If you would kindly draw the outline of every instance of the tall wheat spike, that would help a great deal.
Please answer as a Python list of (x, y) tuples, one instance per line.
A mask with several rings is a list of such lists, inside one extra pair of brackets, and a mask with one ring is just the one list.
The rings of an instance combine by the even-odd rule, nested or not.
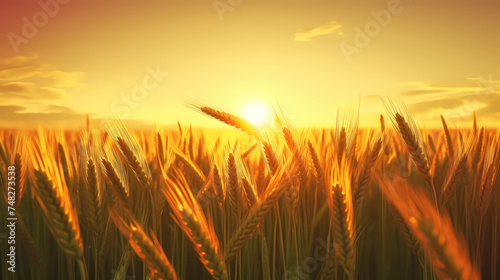
[(330, 193), (328, 197), (328, 201), (332, 211), (331, 221), (333, 230), (333, 241), (338, 244), (336, 251), (337, 258), (340, 263), (349, 277), (349, 279), (355, 279), (355, 274), (356, 254), (354, 240), (355, 240), (354, 225), (354, 212), (351, 191), (351, 182), (350, 173), (351, 167), (349, 162), (343, 157), (341, 164), (335, 167), (332, 173), (330, 183)]
[(50, 230), (61, 247), (69, 256), (75, 259), (81, 259), (83, 256), (83, 245), (78, 224), (76, 218), (76, 214), (70, 203), (47, 176), (46, 173), (35, 170), (36, 182), (38, 189), (37, 197), (44, 213), (46, 215)]
[(321, 164), (317, 153), (311, 141), (308, 141), (308, 148), (311, 162), (311, 166), (313, 170), (315, 180), (319, 185), (321, 190), (324, 185), (323, 178), (323, 169), (322, 164)]
[(227, 179), (228, 177), (227, 183), (228, 181), (227, 188), (227, 192), (229, 200), (231, 207), (236, 214), (238, 212), (239, 202), (239, 198), (241, 193), (241, 189), (238, 180), (238, 176), (236, 164), (234, 156), (231, 152), (228, 158), (228, 162), (227, 169), (228, 167), (227, 175), (228, 173)]
[(259, 140), (262, 139), (258, 131), (249, 123), (245, 120), (235, 115), (219, 110), (213, 108), (205, 105), (195, 104), (197, 103), (188, 104), (189, 107), (204, 114), (227, 124), (235, 128), (247, 133), (247, 134), (255, 137)]
[(88, 224), (95, 237), (99, 237), (102, 232), (103, 220), (103, 212), (101, 200), (101, 196), (99, 192), (98, 180), (96, 172), (96, 167), (92, 159), (89, 157), (87, 164), (86, 163), (87, 169), (83, 174), (86, 174), (85, 188), (83, 192), (84, 200), (84, 208), (86, 215)]
[(451, 158), (453, 158), (454, 154), (453, 150), (453, 146), (451, 136), (447, 126), (446, 121), (442, 115), (441, 114), (441, 119), (443, 127), (445, 133), (447, 150), (450, 157)]
[(275, 154), (274, 154), (272, 146), (267, 142), (263, 142), (263, 147), (266, 159), (271, 172), (271, 174), (275, 174), (277, 172), (279, 165), (278, 161)]
[(422, 135), (416, 124), (407, 112), (406, 106), (399, 100), (398, 104), (396, 104), (390, 99), (386, 100), (383, 100), (387, 111), (390, 115), (390, 118), (404, 145), (409, 154), (414, 165), (428, 183), (433, 187), (432, 177), (430, 169), (430, 162), (428, 154), (422, 138)]
[(33, 183), (36, 183), (36, 187), (32, 188), (46, 218), (47, 224), (52, 234), (63, 251), (70, 257), (76, 260), (83, 261), (83, 242), (80, 233), (80, 228), (76, 211), (73, 207), (70, 199), (69, 192), (60, 169), (50, 160), (55, 158), (51, 150), (44, 148), (40, 149), (36, 147), (46, 147), (45, 138), (40, 130), (38, 138), (34, 139), (30, 148), (34, 172), (30, 174)]
[(122, 121), (114, 120), (108, 120), (106, 128), (107, 132), (119, 148), (123, 156), (126, 160), (129, 165), (136, 176), (137, 180), (144, 186), (152, 190), (151, 176), (151, 172), (143, 151), (137, 142), (134, 138), (126, 128)]

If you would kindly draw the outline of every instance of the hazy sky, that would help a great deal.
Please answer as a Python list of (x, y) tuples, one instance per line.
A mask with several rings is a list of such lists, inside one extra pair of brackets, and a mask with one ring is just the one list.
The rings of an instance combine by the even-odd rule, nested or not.
[(489, 125), (498, 125), (500, 100), (500, 1), (279, 1), (275, 0), (95, 1), (62, 0), (20, 1), (0, 1), (0, 126), (67, 125), (83, 125), (87, 112), (93, 118), (113, 116), (162, 124), (182, 123), (196, 126), (217, 125), (214, 121), (184, 106), (184, 101), (198, 101), (239, 114), (246, 105), (254, 102), (272, 106), (279, 104), (295, 125), (334, 126), (337, 108), (355, 105), (361, 100), (361, 123), (373, 126), (384, 111), (378, 95), (400, 94), (416, 118), (429, 128), (439, 123), (439, 115), (443, 114), (453, 125), (470, 125), (472, 111), (476, 111), (480, 122)]

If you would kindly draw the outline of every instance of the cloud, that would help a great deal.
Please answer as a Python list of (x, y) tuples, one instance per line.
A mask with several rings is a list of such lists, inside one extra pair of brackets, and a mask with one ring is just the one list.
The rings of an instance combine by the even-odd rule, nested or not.
[(85, 120), (85, 115), (78, 113), (67, 107), (62, 106), (50, 105), (46, 108), (46, 112), (28, 112), (27, 108), (22, 106), (8, 105), (0, 106), (0, 125), (4, 127), (12, 127), (10, 128), (20, 127), (24, 128), (29, 127), (33, 128), (39, 125), (46, 127), (65, 126), (69, 126), (73, 127), (80, 122), (83, 127)]
[(9, 100), (13, 99), (46, 100), (57, 99), (61, 99), (68, 96), (65, 90), (59, 88), (43, 87), (34, 83), (28, 82), (10, 82), (8, 83), (0, 84), (0, 99)]
[(0, 62), (0, 101), (27, 100), (45, 100), (62, 99), (69, 96), (68, 89), (81, 85), (81, 81), (83, 74), (82, 72), (67, 72), (55, 69), (55, 67), (47, 63), (43, 63), (35, 56), (16, 56), (5, 59)]
[(297, 41), (303, 41), (301, 42), (309, 41), (313, 38), (314, 38), (318, 36), (329, 34), (334, 32), (338, 30), (343, 26), (334, 21), (332, 21), (323, 25), (312, 27), (308, 27), (300, 30), (295, 33), (295, 36), (294, 40)]
[(461, 86), (433, 85), (422, 83), (409, 83), (415, 88), (402, 93), (407, 101), (409, 110), (419, 118), (425, 119), (430, 115), (438, 112), (444, 116), (447, 120), (454, 122), (459, 122), (469, 120), (473, 112), (486, 121), (497, 121), (500, 116), (498, 109), (500, 106), (500, 81), (494, 80), (490, 76), (487, 78), (483, 77), (466, 79), (470, 82)]

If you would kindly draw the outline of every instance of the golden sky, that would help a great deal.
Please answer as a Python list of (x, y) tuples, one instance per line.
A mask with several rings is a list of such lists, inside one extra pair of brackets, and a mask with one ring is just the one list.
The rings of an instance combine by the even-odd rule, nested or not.
[(196, 126), (218, 126), (216, 122), (184, 106), (185, 101), (198, 101), (239, 114), (248, 103), (262, 103), (270, 108), (279, 104), (294, 125), (334, 126), (337, 108), (356, 107), (359, 101), (361, 125), (377, 125), (379, 113), (385, 113), (378, 96), (398, 94), (402, 96), (412, 114), (426, 127), (438, 126), (440, 113), (454, 126), (470, 125), (473, 110), (477, 112), (479, 122), (486, 125), (497, 125), (500, 117), (500, 31), (500, 1), (306, 1), (224, 0), (158, 1), (94, 1), (62, 0), (18, 1), (0, 0), (0, 8), (0, 127), (58, 126), (84, 126), (87, 112), (93, 118), (117, 116), (129, 120), (167, 125), (179, 122)]

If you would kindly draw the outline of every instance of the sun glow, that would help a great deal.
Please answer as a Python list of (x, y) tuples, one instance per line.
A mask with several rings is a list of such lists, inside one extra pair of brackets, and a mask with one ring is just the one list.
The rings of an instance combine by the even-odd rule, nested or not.
[(254, 125), (261, 125), (266, 121), (267, 117), (267, 111), (264, 105), (257, 103), (252, 103), (248, 105), (242, 110), (242, 114), (245, 120)]

